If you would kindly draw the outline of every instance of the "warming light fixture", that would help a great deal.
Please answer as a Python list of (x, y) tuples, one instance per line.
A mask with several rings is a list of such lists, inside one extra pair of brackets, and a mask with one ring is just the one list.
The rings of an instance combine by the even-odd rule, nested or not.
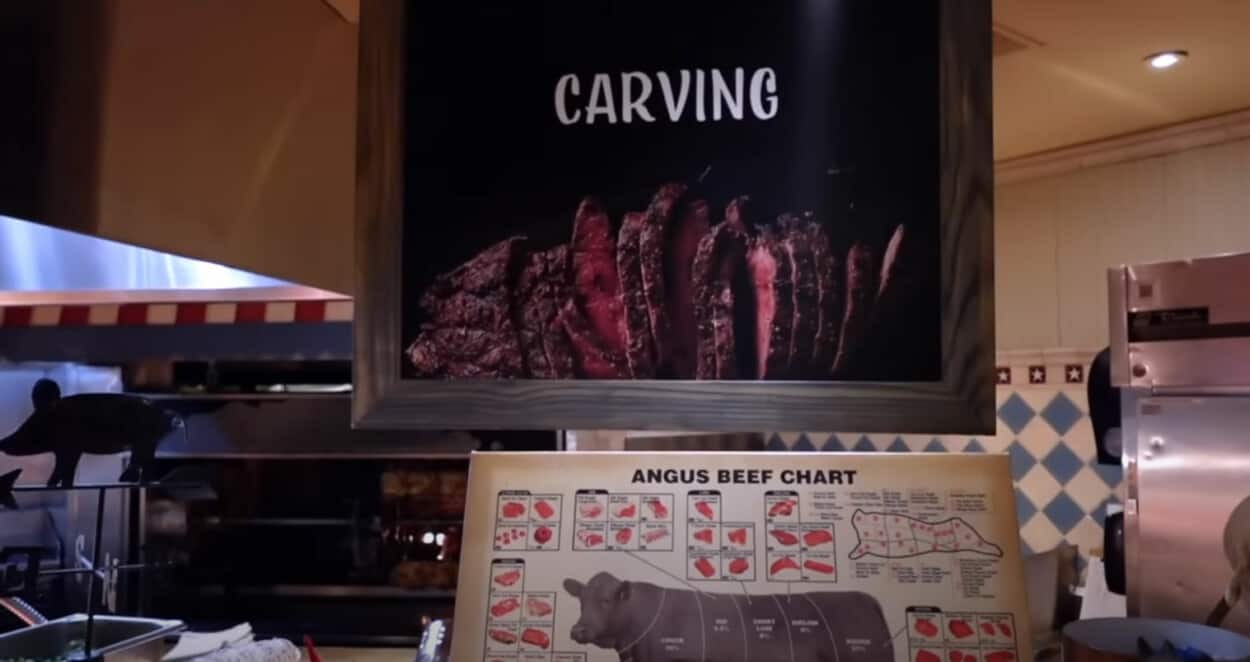
[(1146, 63), (1152, 68), (1158, 70), (1162, 70), (1169, 69), (1179, 64), (1188, 57), (1188, 53), (1183, 50), (1172, 50), (1151, 54), (1145, 58)]

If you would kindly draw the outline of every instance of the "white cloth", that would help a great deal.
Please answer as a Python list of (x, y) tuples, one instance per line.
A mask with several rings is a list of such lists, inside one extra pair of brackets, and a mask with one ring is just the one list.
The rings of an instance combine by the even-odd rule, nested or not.
[(1125, 596), (1112, 593), (1106, 586), (1103, 562), (1101, 558), (1091, 555), (1086, 569), (1086, 582), (1084, 588), (1079, 618), (1082, 620), (1091, 618), (1126, 617), (1126, 600)]

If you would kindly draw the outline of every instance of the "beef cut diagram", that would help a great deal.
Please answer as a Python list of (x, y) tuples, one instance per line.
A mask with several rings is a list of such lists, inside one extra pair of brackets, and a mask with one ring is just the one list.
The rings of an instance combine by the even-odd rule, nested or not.
[(985, 540), (977, 530), (960, 517), (953, 517), (936, 522), (932, 522), (902, 514), (881, 512), (868, 512), (857, 509), (852, 516), (852, 525), (857, 537), (857, 543), (848, 556), (853, 560), (869, 556), (896, 559), (935, 553), (969, 552), (996, 557), (1004, 556), (1001, 547)]

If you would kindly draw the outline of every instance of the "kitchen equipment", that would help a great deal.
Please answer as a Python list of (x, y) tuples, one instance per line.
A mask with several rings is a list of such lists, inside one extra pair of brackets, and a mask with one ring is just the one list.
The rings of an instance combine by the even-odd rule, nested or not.
[(1170, 642), (1177, 651), (1189, 649), (1207, 654), (1217, 661), (1242, 660), (1250, 659), (1250, 639), (1224, 630), (1171, 620), (1132, 618), (1108, 618), (1076, 621), (1063, 628), (1063, 662), (1131, 662), (1144, 659), (1141, 655), (1139, 639), (1156, 652), (1164, 649), (1164, 642)]
[(450, 656), (452, 627), (452, 619), (432, 620), (425, 629), (422, 635), (415, 662), (448, 662), (452, 660)]
[[(166, 650), (165, 637), (183, 630), (184, 626), (180, 621), (96, 615), (92, 638), (93, 655), (105, 662), (158, 662)], [(43, 624), (0, 635), (0, 659), (24, 658), (51, 659), (69, 656), (76, 652), (81, 654), (86, 635), (88, 618), (84, 615), (73, 615)]]
[(1122, 548), (1127, 615), (1199, 622), (1210, 619), (1235, 632), (1250, 634), (1250, 608), (1230, 605), (1243, 582), (1231, 583), (1241, 570), (1246, 553), (1238, 550), (1247, 527), (1239, 506), (1250, 491), (1250, 462), (1248, 456), (1250, 429), (1250, 289), (1240, 286), (1250, 278), (1250, 253), (1118, 267), (1109, 271), (1110, 335), (1110, 384), (1119, 389), (1125, 493), (1122, 546), (1117, 544), (1115, 520), (1110, 520), (1111, 543), (1105, 551), (1109, 587), (1118, 587), (1116, 548)]

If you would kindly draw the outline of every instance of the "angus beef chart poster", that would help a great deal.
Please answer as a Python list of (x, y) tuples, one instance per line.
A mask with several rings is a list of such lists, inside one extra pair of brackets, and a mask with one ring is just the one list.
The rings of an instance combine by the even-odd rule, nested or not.
[(1007, 455), (962, 455), (694, 453), (482, 453), (473, 456), (456, 602), (452, 654), (458, 662), (1013, 662), (1033, 659), (1014, 498)]
[(408, 4), (402, 275), (402, 375), (407, 379), (802, 380), (940, 381), (938, 3), (825, 0), (773, 2), (579, 0), (575, 1), (473, 1)]

